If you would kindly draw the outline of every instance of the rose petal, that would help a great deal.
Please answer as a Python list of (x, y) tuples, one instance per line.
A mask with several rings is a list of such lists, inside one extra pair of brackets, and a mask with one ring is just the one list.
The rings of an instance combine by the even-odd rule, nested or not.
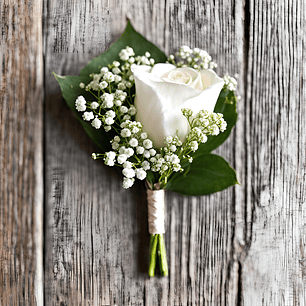
[(176, 69), (177, 67), (175, 65), (162, 63), (157, 63), (159, 64), (154, 65), (151, 71), (151, 73), (158, 77), (162, 78), (165, 74), (170, 72), (171, 71)]
[[(182, 115), (181, 108), (190, 108), (196, 113), (203, 109), (213, 111), (216, 102), (219, 94), (223, 86), (223, 79), (219, 78), (212, 70), (201, 71), (200, 74), (190, 68), (182, 68), (194, 78), (192, 85), (199, 88), (203, 88), (202, 79), (208, 84), (206, 78), (211, 79), (211, 85), (204, 90), (200, 90), (184, 84), (175, 82), (166, 82), (162, 80), (163, 73), (168, 73), (177, 68), (170, 64), (157, 64), (152, 69), (148, 66), (142, 66), (132, 65), (132, 71), (135, 77), (136, 91), (135, 104), (137, 110), (136, 120), (142, 123), (144, 131), (148, 133), (157, 148), (164, 146), (164, 137), (169, 136), (174, 136), (177, 132), (183, 142), (189, 130), (187, 119)], [(152, 72), (156, 71), (157, 75)]]

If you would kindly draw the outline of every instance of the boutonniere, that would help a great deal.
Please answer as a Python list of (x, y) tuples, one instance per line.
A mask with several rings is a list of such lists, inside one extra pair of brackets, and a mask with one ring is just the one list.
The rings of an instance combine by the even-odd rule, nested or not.
[(154, 276), (156, 263), (159, 262), (161, 275), (168, 275), (166, 253), (163, 235), (165, 231), (164, 218), (164, 190), (171, 190), (184, 195), (194, 196), (205, 195), (220, 191), (237, 183), (235, 172), (223, 158), (210, 152), (226, 141), (237, 119), (235, 90), (238, 82), (230, 76), (219, 77), (214, 70), (217, 66), (207, 52), (198, 48), (182, 46), (175, 55), (171, 55), (167, 58), (164, 53), (134, 30), (129, 22), (126, 29), (119, 39), (104, 53), (95, 58), (81, 71), (79, 76), (63, 76), (55, 75), (67, 103), (74, 112), (85, 130), (98, 147), (98, 151), (92, 154), (93, 159), (102, 159), (107, 166), (122, 168), (123, 188), (131, 188), (136, 180), (143, 181), (147, 191), (149, 231), (151, 235), (149, 262), (149, 276)]

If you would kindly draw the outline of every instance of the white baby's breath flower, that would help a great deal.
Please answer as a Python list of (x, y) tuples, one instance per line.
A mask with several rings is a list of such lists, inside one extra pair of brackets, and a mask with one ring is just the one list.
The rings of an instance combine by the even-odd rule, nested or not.
[(106, 112), (105, 115), (107, 117), (114, 118), (116, 115), (114, 111), (112, 110), (110, 110)]
[(132, 83), (128, 81), (127, 83), (126, 81), (126, 87), (129, 88), (130, 88), (134, 85)]
[(121, 130), (121, 136), (124, 137), (130, 137), (131, 135), (131, 131), (129, 129), (125, 128)]
[(141, 180), (145, 179), (147, 174), (146, 173), (143, 169), (139, 168), (137, 169), (136, 170), (136, 177), (140, 180)]
[(116, 158), (116, 153), (112, 151), (106, 153), (106, 157), (113, 160)]
[(122, 164), (127, 160), (128, 156), (125, 154), (120, 154), (117, 158), (118, 163), (121, 164)]
[(91, 102), (90, 107), (94, 110), (98, 108), (99, 107), (99, 103), (95, 102)]
[(118, 85), (118, 89), (121, 90), (125, 90), (126, 88), (125, 84), (123, 83), (119, 83)]
[(112, 148), (113, 150), (117, 150), (119, 147), (119, 143), (115, 142), (112, 143)]
[(180, 163), (180, 159), (179, 158), (176, 154), (172, 154), (170, 157), (170, 161), (174, 164), (179, 164)]
[(157, 161), (156, 157), (151, 157), (150, 160), (153, 164), (154, 163)]
[(103, 81), (104, 80), (109, 83), (113, 82), (114, 80), (114, 74), (111, 72), (106, 72), (103, 77)]
[(150, 158), (151, 155), (149, 151), (147, 150), (145, 150), (143, 154), (144, 157), (146, 158)]
[(175, 152), (177, 148), (176, 147), (175, 145), (172, 145), (169, 147), (170, 151)]
[(228, 75), (226, 75), (223, 77), (225, 84), (225, 86), (231, 91), (235, 91), (237, 87), (237, 83), (236, 79)]
[(148, 138), (148, 134), (144, 132), (142, 133), (141, 134), (141, 138), (143, 139), (147, 139)]
[(210, 128), (212, 128), (212, 132), (211, 135), (215, 135), (215, 136), (219, 134), (220, 131), (218, 126), (216, 125), (214, 125)]
[(116, 67), (112, 69), (112, 73), (116, 75), (117, 75), (121, 72), (119, 68), (117, 67)]
[(134, 150), (131, 148), (127, 148), (126, 151), (126, 155), (127, 153), (128, 157), (130, 157), (134, 155)]
[(85, 88), (85, 84), (81, 82), (79, 85), (80, 88), (84, 89)]
[(112, 151), (108, 152), (107, 152), (105, 157), (104, 160), (105, 164), (109, 166), (114, 166), (115, 163), (116, 153)]
[(126, 50), (129, 56), (134, 56), (135, 54), (133, 48), (132, 48), (128, 46), (127, 45)]
[(108, 125), (112, 125), (114, 123), (114, 119), (110, 117), (106, 117), (108, 118), (105, 118), (105, 123)]
[(84, 97), (82, 96), (78, 96), (75, 102), (76, 109), (80, 112), (83, 111), (87, 110), (86, 109), (86, 101)]
[(106, 165), (109, 166), (114, 166), (115, 165), (115, 161), (113, 160), (106, 159), (105, 162)]
[(145, 149), (149, 149), (152, 148), (153, 144), (151, 140), (147, 139), (146, 138), (143, 142), (143, 145)]
[(128, 52), (124, 49), (120, 51), (119, 56), (122, 61), (127, 61), (129, 58)]
[(190, 144), (190, 149), (194, 152), (198, 149), (198, 145), (197, 141), (192, 141)]
[(119, 95), (118, 99), (123, 102), (126, 98), (126, 95), (122, 94), (120, 95)]
[(133, 169), (129, 168), (124, 168), (122, 171), (123, 175), (128, 178), (133, 178), (135, 175), (135, 171)]
[(106, 88), (107, 88), (108, 84), (106, 81), (103, 81), (99, 83), (99, 88), (102, 90)]
[(113, 140), (116, 142), (120, 142), (120, 138), (117, 134), (116, 136), (114, 136)]
[(167, 136), (165, 139), (166, 143), (171, 144), (173, 140), (173, 137), (171, 136)]
[(131, 140), (130, 138), (129, 144), (133, 147), (137, 147), (138, 145), (138, 140), (136, 138), (132, 138)]
[(132, 133), (135, 134), (137, 134), (139, 132), (139, 128), (135, 126), (132, 128)]
[(100, 71), (103, 76), (107, 71), (108, 73), (109, 69), (106, 67), (102, 67)]
[(150, 170), (150, 163), (147, 161), (143, 161), (141, 165), (144, 170)]
[(103, 108), (112, 108), (114, 103), (112, 102), (114, 101), (108, 100), (107, 100), (103, 102), (102, 105)]
[(125, 146), (121, 146), (119, 150), (119, 154), (125, 154), (126, 150), (126, 147)]
[(119, 83), (122, 79), (122, 77), (118, 75), (115, 75), (114, 77), (114, 81), (115, 83)]
[(124, 178), (123, 183), (123, 188), (127, 189), (133, 186), (134, 182), (134, 179), (132, 178)]
[(94, 119), (94, 115), (93, 112), (84, 112), (83, 117), (82, 115), (83, 119), (83, 120), (88, 121), (89, 121), (93, 119)]
[(128, 108), (125, 106), (121, 106), (119, 109), (120, 113), (122, 113), (123, 114), (128, 112)]
[(126, 161), (123, 165), (124, 168), (129, 168), (130, 170), (133, 166), (133, 163), (132, 163), (128, 161)]
[(136, 149), (136, 153), (139, 154), (143, 154), (144, 152), (144, 148), (142, 146), (138, 146)]
[(113, 95), (108, 93), (104, 93), (101, 97), (101, 98), (103, 102), (108, 101), (113, 101), (114, 100), (114, 96)]
[(100, 119), (96, 118), (92, 121), (91, 125), (95, 128), (98, 129), (101, 127), (102, 123)]
[(128, 113), (132, 116), (134, 116), (135, 115), (137, 111), (135, 107), (133, 106), (132, 106), (128, 109)]
[(156, 150), (152, 149), (149, 150), (151, 156), (155, 156), (156, 154)]

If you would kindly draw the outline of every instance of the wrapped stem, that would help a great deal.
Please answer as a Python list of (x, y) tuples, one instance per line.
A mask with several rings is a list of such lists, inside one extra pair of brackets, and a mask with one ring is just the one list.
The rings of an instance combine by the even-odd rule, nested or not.
[(149, 266), (149, 276), (154, 276), (155, 272), (156, 265), (156, 261), (158, 260), (161, 274), (164, 276), (168, 276), (168, 269), (166, 253), (164, 239), (163, 234), (165, 233), (164, 220), (165, 201), (164, 200), (164, 190), (160, 188), (160, 184), (156, 184), (152, 187), (148, 182), (147, 196), (148, 204), (148, 211), (149, 231), (151, 235), (150, 247)]

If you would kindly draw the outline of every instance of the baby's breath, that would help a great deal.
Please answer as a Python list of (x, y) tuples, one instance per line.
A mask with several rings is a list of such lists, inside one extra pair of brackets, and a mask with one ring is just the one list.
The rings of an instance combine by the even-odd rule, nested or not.
[[(121, 62), (115, 61), (107, 67), (102, 67), (99, 73), (92, 73), (89, 84), (80, 83), (79, 87), (92, 94), (92, 101), (88, 101), (81, 95), (76, 99), (75, 104), (77, 111), (82, 112), (82, 119), (89, 122), (96, 129), (104, 128), (107, 133), (114, 129), (115, 135), (111, 141), (112, 150), (104, 154), (93, 153), (91, 158), (96, 159), (103, 158), (105, 164), (109, 166), (121, 166), (123, 175), (123, 188), (129, 188), (134, 184), (135, 179), (144, 180), (147, 176), (148, 171), (159, 173), (159, 181), (162, 187), (166, 184), (172, 173), (182, 171), (182, 162), (193, 162), (192, 154), (196, 151), (201, 143), (206, 143), (208, 135), (217, 135), (226, 129), (226, 123), (223, 119), (223, 115), (204, 111), (195, 114), (189, 109), (181, 109), (189, 124), (190, 130), (184, 142), (178, 135), (165, 137), (164, 147), (157, 149), (143, 128), (140, 122), (134, 121), (137, 110), (133, 103), (134, 96), (132, 94), (135, 82), (130, 68), (132, 64), (154, 66), (154, 60), (148, 51), (142, 56), (136, 56), (133, 49), (128, 46), (120, 51), (119, 56)], [(174, 54), (169, 56), (167, 61), (179, 67), (187, 66), (199, 70), (217, 67), (207, 52), (198, 48), (192, 49), (183, 45), (175, 56), (180, 60), (176, 62)], [(237, 83), (234, 78), (224, 76), (225, 86), (230, 90), (235, 90)]]
[(171, 54), (168, 58), (168, 62), (178, 67), (190, 67), (194, 69), (199, 71), (203, 69), (213, 69), (217, 67), (217, 63), (213, 62), (211, 57), (207, 52), (207, 51), (197, 48), (195, 48), (191, 49), (190, 47), (186, 46), (181, 46), (175, 56)]

